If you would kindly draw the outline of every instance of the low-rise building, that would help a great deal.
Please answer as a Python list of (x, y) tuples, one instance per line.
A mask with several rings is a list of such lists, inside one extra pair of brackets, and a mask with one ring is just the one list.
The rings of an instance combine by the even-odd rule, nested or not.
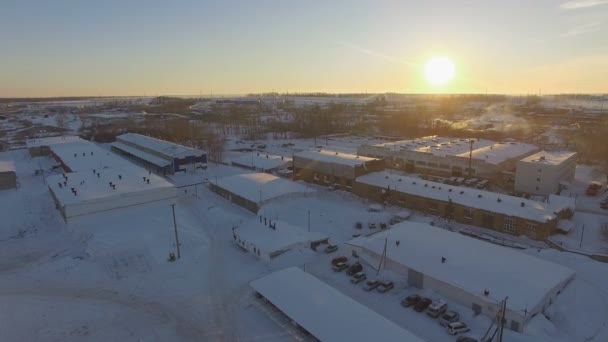
[(303, 180), (312, 183), (328, 186), (333, 186), (337, 188), (350, 191), (356, 177), (372, 172), (379, 171), (384, 169), (384, 161), (380, 159), (361, 156), (357, 155), (325, 150), (316, 150), (314, 151), (305, 151), (294, 154), (293, 159), (293, 164), (294, 170), (293, 174), (294, 180)]
[(216, 179), (210, 182), (210, 189), (225, 198), (231, 202), (240, 206), (256, 214), (260, 207), (266, 202), (280, 197), (298, 193), (314, 192), (314, 190), (301, 184), (266, 173), (248, 173)]
[(237, 227), (233, 228), (233, 241), (240, 247), (256, 256), (264, 261), (269, 261), (282, 254), (290, 250), (302, 247), (315, 248), (319, 245), (324, 243), (328, 243), (328, 236), (318, 232), (310, 232), (291, 225), (283, 221), (274, 221), (260, 216), (259, 220), (255, 219)]
[(17, 187), (17, 182), (16, 171), (15, 167), (14, 162), (10, 161), (4, 161), (0, 160), (0, 190), (15, 188)]
[(555, 232), (558, 220), (562, 218), (568, 218), (572, 215), (574, 208), (573, 199), (556, 196), (550, 196), (547, 202), (542, 202), (460, 186), (453, 186), (412, 177), (398, 172), (382, 171), (358, 177), (354, 185), (353, 191), (356, 195), (381, 202), (385, 202), (463, 223), (515, 235), (525, 235), (533, 239), (544, 239)]
[(576, 152), (560, 151), (542, 151), (529, 156), (521, 160), (517, 163), (515, 178), (515, 191), (525, 193), (539, 195), (546, 195), (558, 193), (563, 182), (568, 182), (574, 179), (576, 167)]
[(32, 157), (41, 156), (48, 156), (51, 152), (51, 146), (56, 145), (68, 143), (81, 142), (86, 141), (77, 136), (58, 136), (54, 137), (50, 137), (42, 138), (30, 139), (26, 141), (26, 145)]
[(556, 301), (559, 295), (574, 277), (576, 273), (569, 268), (537, 258), (516, 250), (496, 245), (423, 223), (403, 222), (391, 228), (368, 237), (360, 237), (347, 242), (358, 255), (372, 267), (382, 264), (383, 268), (399, 273), (407, 277), (408, 284), (416, 288), (433, 290), (449, 300), (456, 302), (469, 308), (476, 314), (482, 314), (493, 319), (500, 309), (501, 303), (506, 297), (505, 327), (521, 333), (530, 318), (540, 313)]
[(412, 173), (422, 173), (443, 176), (475, 176), (485, 178), (492, 178), (498, 176), (503, 171), (514, 170), (517, 161), (539, 150), (536, 146), (510, 140), (498, 142), (482, 139), (470, 139), (431, 136), (414, 139), (370, 145), (363, 145), (358, 148), (359, 155), (386, 159), (386, 166)]
[(289, 169), (292, 165), (292, 158), (279, 155), (275, 155), (258, 152), (252, 152), (232, 159), (230, 163), (234, 166), (240, 167), (261, 172), (272, 172)]
[(207, 163), (207, 153), (199, 149), (185, 146), (139, 134), (133, 133), (126, 133), (116, 137), (116, 142), (112, 143), (112, 149), (118, 153), (125, 155), (135, 160), (147, 168), (161, 174), (170, 174), (180, 171), (190, 171), (200, 167), (206, 167)]

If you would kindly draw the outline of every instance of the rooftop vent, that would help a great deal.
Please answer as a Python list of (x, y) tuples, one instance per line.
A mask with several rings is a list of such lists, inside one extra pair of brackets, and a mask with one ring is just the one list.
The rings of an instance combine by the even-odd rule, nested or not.
[(400, 182), (403, 180), (400, 178), (397, 180)]
[(460, 191), (461, 196), (463, 193), (464, 195), (464, 191)]
[(448, 188), (448, 192), (452, 192), (452, 191), (451, 187), (449, 190)]
[(478, 194), (478, 198), (482, 198), (482, 194)]
[(545, 156), (540, 156), (540, 160), (543, 161), (546, 159)]
[(433, 189), (437, 188), (435, 187), (437, 186), (432, 186)]
[(388, 179), (390, 177), (387, 175), (386, 174), (385, 179)]
[(525, 206), (525, 202), (521, 202), (521, 207), (524, 207)]
[(428, 184), (425, 184), (424, 187), (428, 187)]
[(498, 203), (502, 202), (502, 199), (501, 198), (497, 198), (497, 202), (500, 202)]

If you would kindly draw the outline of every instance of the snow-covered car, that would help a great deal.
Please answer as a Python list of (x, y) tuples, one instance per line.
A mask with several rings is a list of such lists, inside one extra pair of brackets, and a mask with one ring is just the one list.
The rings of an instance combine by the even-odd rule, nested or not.
[(382, 281), (380, 283), (376, 289), (378, 293), (384, 293), (394, 288), (394, 283), (391, 281)]
[(465, 323), (461, 322), (452, 322), (447, 325), (447, 330), (448, 334), (453, 335), (470, 331), (470, 328)]
[(432, 302), (432, 300), (428, 298), (424, 297), (423, 296), (414, 306), (414, 310), (418, 312), (421, 312), (425, 310)]
[(338, 246), (336, 245), (328, 245), (324, 250), (325, 253), (328, 254), (332, 253), (338, 250)]
[(426, 311), (427, 315), (433, 318), (437, 318), (438, 317), (442, 314), (447, 311), (447, 303), (444, 299), (439, 299), (434, 301), (429, 306)]
[(360, 272), (363, 270), (363, 266), (358, 262), (356, 262), (350, 266), (346, 272), (347, 275), (352, 276), (359, 272)]
[(472, 337), (468, 336), (459, 336), (456, 340), (456, 342), (478, 342), (478, 340)]
[(363, 288), (366, 291), (371, 291), (375, 289), (379, 286), (380, 282), (377, 280), (369, 280), (371, 281), (367, 281)]
[(377, 227), (376, 223), (371, 222), (369, 223), (368, 224), (368, 228), (371, 229), (376, 229)]
[(338, 272), (340, 272), (348, 268), (349, 266), (350, 265), (346, 262), (339, 262), (332, 266), (333, 271)]
[(417, 304), (421, 299), (421, 298), (419, 295), (415, 294), (408, 296), (401, 301), (401, 305), (404, 307), (409, 307)]
[(366, 279), (366, 274), (363, 272), (359, 272), (357, 273), (356, 273), (351, 277), (350, 282), (354, 284), (357, 284)]
[(458, 313), (454, 311), (448, 310), (441, 315), (438, 320), (440, 325), (442, 326), (446, 326), (450, 323), (451, 323), (455, 322), (459, 320), (459, 315)]

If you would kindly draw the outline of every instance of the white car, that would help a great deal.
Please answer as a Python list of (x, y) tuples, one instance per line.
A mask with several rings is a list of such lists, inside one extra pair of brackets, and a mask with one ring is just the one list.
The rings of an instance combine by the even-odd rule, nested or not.
[(428, 307), (426, 311), (427, 315), (433, 318), (437, 318), (447, 310), (447, 303), (446, 301), (442, 299), (438, 299), (438, 300), (433, 301), (431, 305)]
[(350, 280), (352, 282), (350, 283), (356, 284), (366, 279), (366, 274), (363, 272), (358, 272), (353, 275)]
[(460, 333), (464, 333), (470, 331), (470, 329), (465, 323), (461, 322), (454, 322), (447, 325), (447, 330), (448, 334), (453, 335), (459, 334)]

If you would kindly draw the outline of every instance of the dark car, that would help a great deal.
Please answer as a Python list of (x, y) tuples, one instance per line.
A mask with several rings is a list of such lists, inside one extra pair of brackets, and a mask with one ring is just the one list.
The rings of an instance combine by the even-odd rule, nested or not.
[(380, 282), (376, 280), (369, 280), (371, 281), (367, 281), (363, 288), (366, 291), (371, 291), (375, 289), (379, 286)]
[(419, 295), (415, 294), (408, 296), (401, 301), (401, 305), (405, 307), (409, 307), (417, 304), (421, 299), (421, 298)]
[(334, 264), (332, 267), (333, 271), (338, 272), (340, 272), (348, 268), (349, 268), (349, 264), (346, 262), (341, 262)]
[(338, 246), (336, 245), (328, 245), (324, 250), (325, 253), (329, 254), (334, 252), (338, 250)]
[(381, 223), (380, 224), (380, 228), (383, 229), (387, 229), (388, 225), (387, 227), (387, 223), (383, 222)]
[(362, 223), (360, 222), (356, 222), (355, 224), (355, 228), (358, 229), (362, 229), (363, 227)]
[(378, 287), (376, 288), (377, 292), (382, 293), (384, 293), (394, 288), (394, 283), (391, 281), (381, 281)]
[(589, 196), (596, 196), (601, 188), (602, 188), (602, 185), (598, 183), (593, 182), (589, 184), (586, 190), (586, 194)]
[(352, 276), (357, 273), (362, 271), (363, 270), (363, 266), (358, 262), (356, 262), (348, 268), (347, 272), (346, 270), (347, 275)]
[(456, 342), (478, 342), (478, 340), (474, 338), (467, 336), (459, 336), (456, 340)]
[(421, 312), (427, 309), (429, 307), (432, 302), (432, 300), (428, 298), (424, 297), (425, 298), (421, 298), (414, 306), (414, 310), (418, 312)]

